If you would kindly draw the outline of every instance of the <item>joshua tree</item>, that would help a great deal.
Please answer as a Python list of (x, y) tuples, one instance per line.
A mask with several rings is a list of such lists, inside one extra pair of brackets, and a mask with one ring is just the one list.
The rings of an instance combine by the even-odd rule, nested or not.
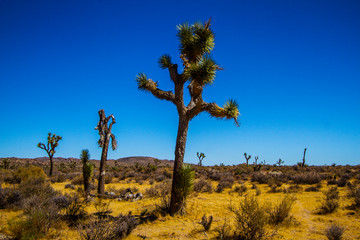
[(87, 149), (83, 149), (80, 155), (80, 156), (83, 166), (83, 173), (84, 187), (85, 195), (88, 196), (89, 196), (90, 192), (90, 180), (92, 176), (94, 166), (89, 162), (90, 156), (89, 152)]
[(299, 161), (298, 166), (302, 167), (306, 167), (307, 166), (305, 162), (305, 157), (307, 149), (306, 147), (304, 150), (302, 162), (300, 162)]
[[(139, 89), (150, 92), (157, 98), (171, 102), (176, 106), (179, 117), (178, 129), (175, 150), (175, 157), (170, 207), (170, 214), (173, 215), (179, 211), (181, 199), (176, 190), (179, 184), (179, 172), (183, 163), (189, 123), (194, 117), (204, 111), (217, 118), (226, 119), (234, 119), (238, 126), (237, 117), (239, 116), (238, 105), (235, 100), (228, 100), (223, 107), (219, 107), (216, 103), (212, 102), (208, 103), (203, 100), (202, 95), (204, 87), (213, 83), (217, 70), (223, 70), (215, 62), (209, 54), (213, 49), (215, 44), (214, 39), (214, 34), (210, 28), (210, 20), (203, 24), (199, 22), (192, 25), (186, 23), (177, 26), (178, 36), (180, 43), (180, 56), (184, 68), (182, 73), (178, 73), (178, 65), (172, 62), (170, 56), (166, 54), (160, 57), (159, 64), (162, 69), (168, 69), (171, 81), (174, 83), (174, 91), (164, 91), (158, 88), (158, 83), (149, 78), (143, 73), (138, 74), (136, 78)], [(184, 86), (188, 83), (187, 87), (191, 98), (188, 104), (185, 106), (184, 97)]]
[(275, 165), (278, 165), (279, 167), (284, 163), (283, 159), (282, 161), (280, 157), (279, 159), (276, 163)]
[(202, 166), (202, 160), (206, 157), (204, 153), (200, 152), (202, 153), (197, 152), (197, 156), (199, 160), (198, 166)]
[(37, 146), (38, 147), (45, 150), (47, 153), (49, 157), (50, 161), (50, 167), (49, 176), (52, 176), (53, 172), (53, 156), (55, 153), (56, 152), (55, 149), (58, 145), (58, 141), (59, 141), (63, 138), (60, 136), (58, 136), (55, 134), (48, 133), (47, 143), (46, 145), (43, 143), (39, 142)]
[[(112, 148), (114, 151), (117, 147), (117, 142), (114, 135), (111, 132), (113, 124), (116, 124), (115, 119), (113, 115), (106, 117), (105, 113), (103, 109), (101, 109), (98, 113), (100, 118), (97, 127), (94, 129), (99, 131), (100, 138), (98, 142), (99, 147), (102, 147), (102, 152), (100, 164), (100, 168), (98, 180), (98, 194), (102, 195), (104, 194), (105, 186), (105, 167), (107, 158), (107, 154), (110, 140), (111, 138)], [(111, 118), (111, 122), (108, 126), (108, 124)]]
[(244, 154), (244, 156), (246, 160), (246, 164), (248, 167), (248, 163), (251, 158), (251, 155), (247, 155), (246, 151)]

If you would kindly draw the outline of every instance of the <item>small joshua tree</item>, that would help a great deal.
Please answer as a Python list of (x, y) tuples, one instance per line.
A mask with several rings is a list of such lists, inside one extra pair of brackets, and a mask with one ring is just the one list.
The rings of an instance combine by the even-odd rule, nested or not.
[(46, 145), (43, 143), (39, 142), (37, 146), (38, 147), (45, 150), (47, 153), (49, 157), (50, 161), (50, 167), (49, 176), (52, 176), (53, 172), (53, 156), (55, 153), (56, 152), (55, 149), (58, 145), (58, 142), (63, 138), (60, 136), (58, 136), (55, 134), (48, 133), (47, 143)]
[[(156, 97), (162, 100), (167, 100), (175, 105), (179, 116), (179, 120), (175, 150), (175, 156), (170, 207), (170, 214), (172, 216), (181, 210), (181, 196), (179, 196), (177, 189), (180, 183), (180, 173), (183, 163), (189, 123), (191, 120), (202, 112), (206, 112), (214, 117), (222, 119), (234, 119), (236, 125), (239, 114), (237, 101), (232, 100), (228, 100), (222, 108), (213, 102), (208, 103), (203, 100), (202, 94), (205, 87), (213, 83), (217, 71), (222, 69), (212, 58), (210, 54), (215, 45), (214, 33), (210, 29), (210, 21), (203, 23), (198, 22), (191, 25), (187, 23), (183, 24), (177, 26), (178, 33), (177, 35), (180, 41), (180, 56), (183, 66), (183, 72), (179, 73), (177, 64), (173, 63), (170, 56), (166, 54), (160, 57), (159, 64), (161, 68), (169, 70), (170, 78), (174, 85), (174, 91), (164, 91), (158, 88), (158, 83), (149, 78), (143, 73), (139, 73), (136, 78), (138, 89), (150, 92)], [(190, 102), (186, 105), (184, 98), (184, 89), (186, 85), (190, 95)]]
[(278, 161), (277, 161), (275, 165), (278, 165), (280, 167), (284, 162), (280, 157)]
[(90, 156), (89, 152), (87, 149), (83, 149), (80, 155), (80, 156), (83, 166), (83, 173), (84, 187), (85, 195), (88, 196), (89, 196), (90, 192), (90, 180), (92, 176), (94, 165), (89, 162)]
[(260, 171), (261, 168), (264, 163), (265, 165), (265, 160), (258, 164), (258, 161), (259, 157), (257, 156), (255, 156), (255, 161), (253, 163), (253, 167), (254, 171)]
[(246, 160), (246, 164), (248, 167), (249, 160), (251, 159), (251, 155), (247, 155), (246, 151), (244, 154), (244, 156)]
[(179, 179), (179, 184), (177, 189), (177, 193), (180, 197), (180, 208), (179, 213), (183, 216), (186, 212), (186, 200), (188, 196), (192, 193), (194, 185), (195, 176), (195, 172), (189, 164), (183, 164), (180, 169)]
[(200, 152), (202, 153), (197, 152), (197, 156), (199, 160), (198, 166), (202, 166), (202, 160), (206, 157), (204, 153)]
[(306, 167), (307, 165), (305, 162), (305, 157), (307, 149), (306, 147), (304, 150), (302, 162), (300, 162), (299, 161), (298, 166), (302, 167)]
[[(111, 133), (112, 127), (114, 123), (115, 125), (115, 119), (113, 115), (106, 117), (105, 113), (103, 109), (101, 109), (98, 113), (100, 118), (97, 127), (94, 129), (99, 131), (100, 138), (98, 142), (99, 147), (102, 147), (102, 153), (101, 157), (99, 174), (98, 181), (98, 194), (103, 195), (105, 190), (105, 167), (106, 163), (109, 144), (111, 138), (112, 148), (114, 151), (117, 147), (117, 142), (115, 138), (115, 135)], [(111, 123), (109, 123), (109, 122), (111, 118)]]

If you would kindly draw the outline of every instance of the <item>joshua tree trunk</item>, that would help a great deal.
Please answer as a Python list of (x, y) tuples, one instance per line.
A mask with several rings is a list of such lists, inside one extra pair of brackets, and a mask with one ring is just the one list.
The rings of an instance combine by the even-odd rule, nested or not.
[[(116, 123), (115, 118), (113, 115), (106, 117), (105, 113), (103, 109), (102, 109), (98, 112), (99, 116), (99, 121), (97, 127), (94, 129), (99, 131), (100, 138), (98, 142), (99, 146), (102, 147), (102, 153), (101, 157), (99, 173), (98, 182), (98, 192), (99, 196), (104, 194), (105, 184), (105, 168), (107, 157), (108, 149), (110, 140), (111, 138), (112, 148), (114, 151), (117, 147), (117, 142), (115, 138), (115, 135), (111, 133), (113, 124), (115, 124)], [(108, 124), (111, 118), (111, 122), (108, 126)]]
[(189, 123), (189, 119), (188, 121), (184, 115), (183, 117), (179, 117), (179, 121), (177, 137), (175, 149), (175, 157), (173, 175), (173, 179), (171, 195), (170, 210), (170, 215), (174, 216), (173, 215), (178, 212), (181, 207), (181, 198), (176, 190), (178, 185), (178, 181), (180, 180), (179, 173), (181, 167), (183, 163), (185, 152), (185, 148), (186, 144), (188, 127)]
[(105, 163), (107, 159), (108, 148), (109, 146), (110, 135), (109, 133), (106, 137), (102, 151), (101, 159), (100, 164), (99, 176), (98, 181), (98, 194), (103, 195), (105, 191)]
[(53, 155), (52, 157), (49, 153), (50, 165), (49, 177), (50, 176), (54, 175), (53, 174)]

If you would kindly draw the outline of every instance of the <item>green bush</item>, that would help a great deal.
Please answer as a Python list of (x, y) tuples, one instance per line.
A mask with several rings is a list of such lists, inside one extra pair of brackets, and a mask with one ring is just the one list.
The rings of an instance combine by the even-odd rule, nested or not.
[(287, 219), (290, 217), (290, 212), (293, 205), (296, 200), (296, 198), (295, 197), (290, 195), (286, 195), (279, 203), (274, 206), (272, 206), (270, 205), (269, 209), (267, 211), (269, 215), (269, 223), (275, 225), (281, 224), (282, 223)]
[(327, 228), (325, 232), (325, 234), (328, 239), (329, 240), (341, 240), (345, 229), (344, 228), (344, 227), (334, 224), (333, 224)]
[(14, 176), (20, 180), (20, 183), (29, 179), (35, 179), (33, 178), (45, 180), (46, 178), (47, 177), (42, 168), (34, 166), (29, 166), (31, 167), (21, 167), (15, 172)]
[(235, 208), (231, 207), (230, 209), (235, 215), (235, 224), (236, 229), (233, 234), (233, 239), (250, 240), (257, 240), (264, 239), (266, 236), (265, 226), (266, 226), (268, 219), (265, 211), (263, 207), (259, 203), (257, 199), (253, 196), (246, 196), (244, 200), (240, 202), (239, 208)]
[(324, 192), (325, 197), (324, 197), (321, 205), (318, 210), (318, 214), (328, 214), (334, 212), (339, 206), (339, 192), (337, 188), (338, 187), (331, 187), (331, 188)]

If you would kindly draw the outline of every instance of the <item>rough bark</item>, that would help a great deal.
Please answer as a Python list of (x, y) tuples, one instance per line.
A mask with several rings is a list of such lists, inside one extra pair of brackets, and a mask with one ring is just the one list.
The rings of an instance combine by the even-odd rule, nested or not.
[(50, 163), (50, 167), (49, 176), (51, 177), (53, 174), (53, 156), (49, 154)]
[(105, 139), (102, 151), (101, 159), (100, 164), (99, 174), (98, 181), (98, 194), (103, 195), (105, 192), (105, 163), (107, 159), (107, 155), (109, 144), (109, 134), (108, 134)]
[(180, 116), (179, 121), (177, 137), (175, 149), (175, 158), (173, 174), (173, 179), (171, 195), (170, 210), (170, 215), (173, 216), (180, 210), (181, 204), (181, 198), (178, 193), (176, 189), (177, 189), (179, 178), (179, 172), (184, 160), (186, 142), (187, 138), (187, 133), (188, 129), (189, 121), (185, 116)]

